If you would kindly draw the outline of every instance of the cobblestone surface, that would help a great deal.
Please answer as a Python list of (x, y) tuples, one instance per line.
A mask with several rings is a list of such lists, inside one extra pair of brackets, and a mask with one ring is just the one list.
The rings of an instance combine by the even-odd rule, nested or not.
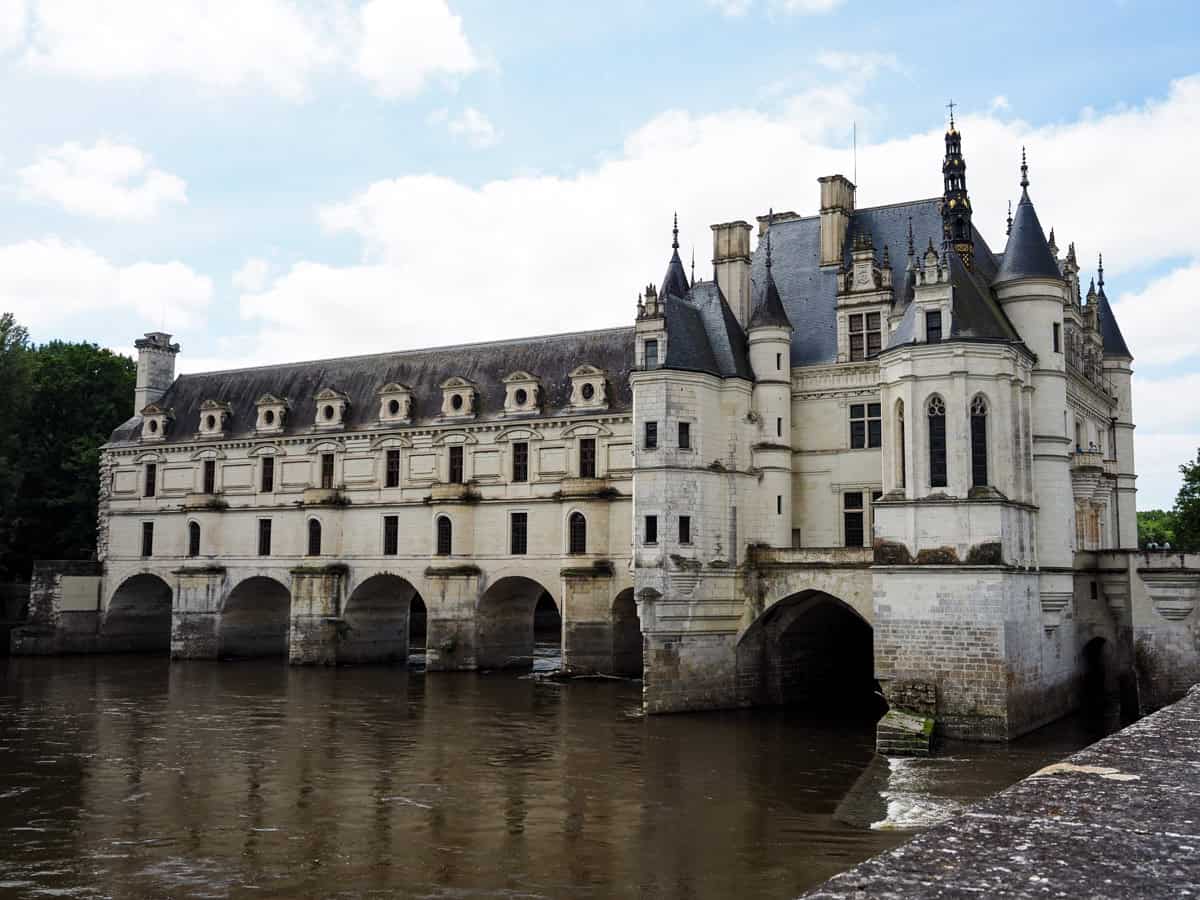
[(945, 898), (962, 896), (1024, 898), (1084, 897), (1105, 898), (1200, 896), (1200, 689), (1198, 685), (1182, 700), (1101, 741), (1066, 760), (1046, 768), (893, 851), (872, 858), (805, 895), (810, 898)]

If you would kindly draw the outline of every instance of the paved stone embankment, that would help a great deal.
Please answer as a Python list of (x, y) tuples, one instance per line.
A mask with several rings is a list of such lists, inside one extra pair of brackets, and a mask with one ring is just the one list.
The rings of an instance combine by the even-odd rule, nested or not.
[(809, 898), (938, 898), (961, 897), (1054, 898), (1200, 897), (1200, 689), (1197, 685), (1181, 700), (1061, 762), (1046, 768), (893, 851), (872, 858), (804, 895)]

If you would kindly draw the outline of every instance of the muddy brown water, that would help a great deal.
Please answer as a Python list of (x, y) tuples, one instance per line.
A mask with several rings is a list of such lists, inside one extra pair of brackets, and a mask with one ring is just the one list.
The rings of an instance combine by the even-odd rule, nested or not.
[(1068, 719), (1010, 746), (947, 746), (936, 760), (890, 762), (874, 756), (871, 724), (814, 722), (789, 709), (643, 717), (636, 681), (579, 681), (563, 684), (509, 674), (430, 674), (398, 668), (302, 669), (275, 662), (169, 663), (165, 658), (108, 656), (0, 661), (0, 896), (157, 898), (162, 897), (790, 897), (933, 823), (1099, 737), (1104, 725)]

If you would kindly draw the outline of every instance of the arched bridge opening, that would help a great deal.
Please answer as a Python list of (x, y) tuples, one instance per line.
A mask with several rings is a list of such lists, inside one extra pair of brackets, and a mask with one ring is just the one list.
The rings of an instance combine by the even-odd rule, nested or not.
[(419, 604), (423, 615), (424, 607), (414, 585), (402, 577), (392, 574), (377, 574), (366, 579), (354, 589), (347, 601), (344, 616), (346, 627), (340, 639), (338, 649), (338, 661), (353, 663), (402, 663), (407, 661), (410, 648), (410, 620), (414, 605)]
[(612, 644), (613, 674), (640, 679), (643, 674), (643, 637), (633, 587), (620, 591), (615, 599), (612, 608)]
[(223, 603), (218, 630), (218, 657), (226, 658), (286, 657), (288, 652), (291, 611), (291, 597), (289, 589), (270, 577), (256, 576), (241, 582), (230, 592)]
[(737, 678), (741, 701), (751, 705), (787, 705), (813, 717), (875, 720), (886, 710), (874, 674), (873, 629), (853, 608), (834, 596), (818, 591), (805, 591), (786, 598), (768, 608), (744, 633), (737, 647)]
[(117, 588), (108, 605), (101, 630), (105, 649), (115, 652), (169, 652), (171, 641), (173, 592), (165, 580), (153, 574), (137, 574), (126, 580)]
[(485, 590), (478, 603), (476, 618), (477, 664), (480, 669), (530, 669), (539, 660), (539, 667), (556, 667), (561, 659), (562, 621), (558, 606), (550, 592), (537, 581), (523, 576), (512, 576), (499, 579)]

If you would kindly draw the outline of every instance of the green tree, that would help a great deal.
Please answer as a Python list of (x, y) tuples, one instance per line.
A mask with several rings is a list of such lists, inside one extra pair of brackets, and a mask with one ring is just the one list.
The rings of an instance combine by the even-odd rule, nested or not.
[(1200, 450), (1198, 450), (1195, 461), (1183, 464), (1179, 467), (1184, 480), (1177, 495), (1173, 513), (1177, 542), (1172, 546), (1189, 551), (1200, 551)]
[(1167, 542), (1176, 547), (1175, 521), (1174, 512), (1169, 510), (1148, 510), (1137, 512), (1138, 533), (1139, 547), (1145, 548), (1151, 543), (1162, 545)]
[(0, 532), (8, 531), (8, 545), (0, 545), (0, 565), (10, 577), (28, 577), (34, 559), (87, 558), (94, 552), (100, 448), (116, 426), (129, 417), (136, 376), (135, 362), (93, 344), (55, 341), (29, 350), (29, 378), (26, 405), (16, 430), (18, 449), (15, 466), (20, 484), (14, 499), (1, 514)]
[(22, 436), (30, 403), (32, 363), (27, 331), (17, 323), (12, 313), (2, 313), (0, 317), (0, 578), (5, 576), (5, 562), (10, 556), (18, 524), (13, 513), (22, 482), (21, 450)]

